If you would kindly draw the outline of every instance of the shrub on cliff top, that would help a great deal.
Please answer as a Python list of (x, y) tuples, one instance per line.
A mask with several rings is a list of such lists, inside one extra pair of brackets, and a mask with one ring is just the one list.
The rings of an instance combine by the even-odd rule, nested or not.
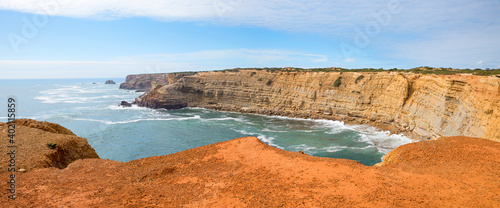
[(46, 144), (49, 149), (55, 149), (56, 148), (56, 144), (54, 143), (48, 143)]
[(362, 80), (364, 77), (364, 75), (361, 75), (357, 77), (355, 81), (356, 85), (358, 82), (358, 81)]
[(257, 72), (251, 72), (250, 76), (254, 76), (256, 73)]
[(258, 81), (262, 81), (264, 79), (260, 78), (259, 77)]
[(334, 83), (334, 87), (339, 87), (341, 84), (341, 78), (343, 77), (338, 77)]

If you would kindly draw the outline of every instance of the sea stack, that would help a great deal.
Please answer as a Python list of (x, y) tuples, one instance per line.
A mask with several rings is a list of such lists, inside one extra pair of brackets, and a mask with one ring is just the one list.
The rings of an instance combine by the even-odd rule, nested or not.
[(108, 80), (104, 83), (107, 84), (117, 84), (112, 80)]

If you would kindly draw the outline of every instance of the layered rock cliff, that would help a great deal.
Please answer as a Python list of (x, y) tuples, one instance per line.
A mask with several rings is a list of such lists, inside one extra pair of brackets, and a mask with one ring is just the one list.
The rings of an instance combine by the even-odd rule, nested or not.
[(185, 107), (201, 107), (219, 110), (310, 118), (324, 118), (385, 126), (395, 133), (402, 132), (416, 139), (433, 139), (443, 136), (465, 136), (480, 137), (500, 142), (500, 78), (496, 76), (452, 75), (429, 75), (395, 72), (272, 72), (253, 70), (242, 70), (237, 72), (224, 71), (220, 72), (201, 72), (194, 75), (184, 76), (175, 82), (159, 86), (135, 100), (138, 105), (146, 107), (171, 109)]
[(147, 91), (153, 88), (157, 85), (163, 85), (175, 83), (176, 81), (185, 76), (188, 76), (196, 74), (196, 72), (183, 72), (181, 73), (171, 73), (167, 74), (163, 73), (157, 74), (146, 74), (132, 75), (128, 75), (125, 82), (120, 85), (120, 89), (139, 90), (143, 90)]

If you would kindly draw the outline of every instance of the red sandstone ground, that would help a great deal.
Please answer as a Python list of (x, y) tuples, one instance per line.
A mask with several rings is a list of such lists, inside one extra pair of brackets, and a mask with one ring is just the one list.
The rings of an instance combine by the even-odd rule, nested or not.
[[(169, 155), (141, 159), (125, 163), (100, 159), (89, 159), (77, 160), (64, 169), (50, 168), (35, 169), (24, 173), (18, 173), (18, 199), (10, 202), (4, 194), (0, 200), (1, 207), (500, 207), (500, 143), (482, 139), (461, 137), (445, 138), (435, 141), (425, 141), (402, 146), (389, 153), (381, 166), (369, 167), (354, 161), (339, 159), (321, 158), (285, 151), (271, 147), (252, 137), (246, 137), (193, 149)], [(7, 183), (1, 183), (0, 187), (6, 194)], [(6, 172), (0, 174), (1, 179), (9, 179)]]

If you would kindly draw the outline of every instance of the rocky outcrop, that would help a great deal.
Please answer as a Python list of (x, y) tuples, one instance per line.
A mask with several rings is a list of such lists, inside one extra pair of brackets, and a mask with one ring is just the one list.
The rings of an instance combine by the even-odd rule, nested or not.
[(188, 76), (196, 74), (196, 72), (183, 72), (179, 73), (170, 73), (150, 74), (128, 75), (125, 82), (120, 85), (120, 89), (137, 90), (142, 91), (146, 91), (151, 89), (159, 85), (166, 85), (174, 83), (184, 76)]
[[(17, 146), (15, 155), (16, 159), (16, 170), (23, 169), (29, 171), (33, 169), (50, 167), (63, 168), (67, 167), (72, 162), (80, 159), (89, 158), (99, 158), (94, 149), (90, 146), (85, 138), (78, 137), (69, 130), (57, 124), (47, 122), (43, 122), (27, 119), (19, 119), (14, 121), (15, 125), (15, 145)], [(5, 145), (0, 145), (0, 152), (7, 154), (11, 149), (6, 147), (9, 140), (8, 133), (8, 124), (4, 123), (0, 123), (1, 141), (5, 141)], [(0, 159), (0, 172), (6, 172), (9, 164), (9, 157), (2, 156)], [(50, 149), (47, 144), (54, 144), (55, 149)]]
[(118, 106), (125, 107), (132, 107), (132, 104), (131, 104), (126, 101), (121, 101), (120, 105)]
[(453, 75), (426, 75), (396, 72), (274, 72), (251, 70), (241, 70), (237, 72), (224, 71), (220, 72), (201, 72), (191, 76), (185, 76), (173, 84), (161, 85), (136, 99), (137, 105), (153, 108), (201, 107), (219, 110), (310, 118), (324, 118), (383, 126), (395, 133), (404, 133), (416, 139), (434, 139), (444, 136), (465, 136), (480, 137), (500, 142), (500, 79), (495, 76)]
[(108, 80), (104, 83), (107, 84), (117, 84), (112, 80)]
[[(269, 146), (254, 137), (246, 137), (201, 147), (169, 155), (152, 157), (131, 161), (127, 163), (100, 159), (86, 159), (73, 162), (65, 169), (48, 168), (24, 173), (18, 173), (17, 178), (20, 183), (17, 189), (18, 199), (9, 201), (7, 197), (0, 197), (0, 204), (11, 207), (227, 207), (496, 207), (500, 202), (500, 181), (498, 177), (500, 173), (500, 143), (483, 139), (459, 137), (413, 143), (402, 146), (391, 152), (387, 158), (389, 162), (378, 167), (370, 167), (351, 160), (315, 157), (286, 151)], [(0, 183), (0, 189), (6, 190), (8, 183)], [(0, 177), (7, 179), (9, 175), (0, 173)]]

